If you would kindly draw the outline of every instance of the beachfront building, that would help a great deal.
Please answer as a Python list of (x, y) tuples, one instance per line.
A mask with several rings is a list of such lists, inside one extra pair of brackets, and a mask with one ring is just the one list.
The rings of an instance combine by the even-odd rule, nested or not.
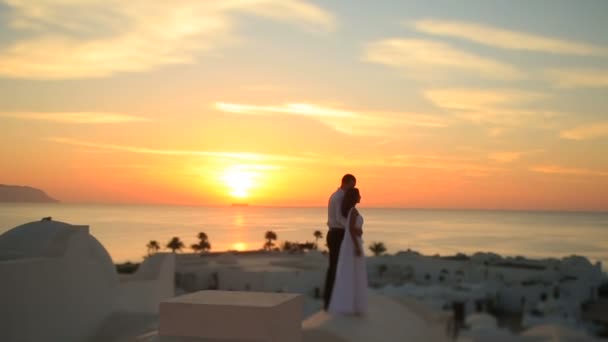
[[(106, 341), (118, 334), (124, 334), (123, 329), (130, 330), (136, 325), (154, 325), (160, 301), (174, 295), (174, 256), (170, 254), (158, 254), (147, 259), (134, 275), (119, 276), (108, 252), (89, 232), (89, 227), (43, 219), (42, 221), (32, 222), (19, 226), (0, 235), (0, 341), (78, 341), (93, 340)], [(127, 318), (129, 327), (122, 326)]]

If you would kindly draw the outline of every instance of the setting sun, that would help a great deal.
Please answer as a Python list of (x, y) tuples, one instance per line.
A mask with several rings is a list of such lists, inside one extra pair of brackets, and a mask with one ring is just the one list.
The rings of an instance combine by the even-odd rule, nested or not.
[(238, 167), (233, 167), (224, 171), (223, 180), (230, 191), (230, 195), (237, 198), (245, 198), (249, 196), (249, 190), (253, 184), (252, 180), (253, 176), (252, 172), (245, 171)]
[(247, 248), (247, 244), (242, 242), (237, 242), (232, 245), (232, 249), (238, 251), (245, 251)]

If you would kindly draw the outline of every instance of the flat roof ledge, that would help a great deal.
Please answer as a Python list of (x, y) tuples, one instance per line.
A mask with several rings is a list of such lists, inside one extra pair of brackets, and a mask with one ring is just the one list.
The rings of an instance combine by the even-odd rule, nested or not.
[(278, 342), (289, 341), (300, 342), (302, 337), (301, 326), (301, 317), (303, 308), (303, 297), (298, 294), (227, 291), (201, 291), (169, 299), (160, 303), (159, 341), (191, 340), (204, 341), (259, 341)]

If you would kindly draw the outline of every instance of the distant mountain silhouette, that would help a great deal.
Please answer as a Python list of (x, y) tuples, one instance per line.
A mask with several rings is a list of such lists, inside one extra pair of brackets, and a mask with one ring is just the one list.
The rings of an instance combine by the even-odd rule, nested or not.
[(51, 203), (58, 202), (58, 200), (54, 199), (49, 196), (42, 190), (26, 186), (18, 186), (6, 185), (0, 184), (0, 202), (26, 202), (47, 203)]

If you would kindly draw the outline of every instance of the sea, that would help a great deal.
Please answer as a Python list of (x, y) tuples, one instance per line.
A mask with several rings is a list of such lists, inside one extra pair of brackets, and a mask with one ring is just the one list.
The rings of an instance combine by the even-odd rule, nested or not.
[[(198, 233), (203, 231), (208, 235), (213, 251), (240, 250), (255, 250), (263, 247), (265, 233), (271, 229), (277, 234), (279, 246), (283, 241), (315, 242), (314, 231), (319, 230), (325, 235), (326, 231), (327, 209), (323, 207), (274, 207), (240, 206), (211, 207), (144, 205), (103, 205), (58, 203), (54, 204), (0, 204), (0, 234), (22, 224), (50, 216), (57, 221), (89, 226), (91, 234), (103, 244), (116, 263), (141, 261), (146, 254), (148, 241), (155, 240), (164, 247), (172, 237), (179, 237), (187, 247), (182, 252), (191, 251), (189, 247), (196, 242)], [(420, 209), (369, 208), (362, 206), (360, 212), (364, 218), (364, 243), (383, 242), (389, 253), (410, 249), (426, 255), (453, 255), (457, 253), (493, 252), (506, 256), (523, 256), (532, 258), (561, 257), (573, 255), (585, 256), (593, 262), (601, 261), (605, 271), (608, 267), (608, 212), (551, 212), (529, 211), (451, 210)], [(318, 243), (321, 249), (325, 248), (325, 242), (322, 238)]]

